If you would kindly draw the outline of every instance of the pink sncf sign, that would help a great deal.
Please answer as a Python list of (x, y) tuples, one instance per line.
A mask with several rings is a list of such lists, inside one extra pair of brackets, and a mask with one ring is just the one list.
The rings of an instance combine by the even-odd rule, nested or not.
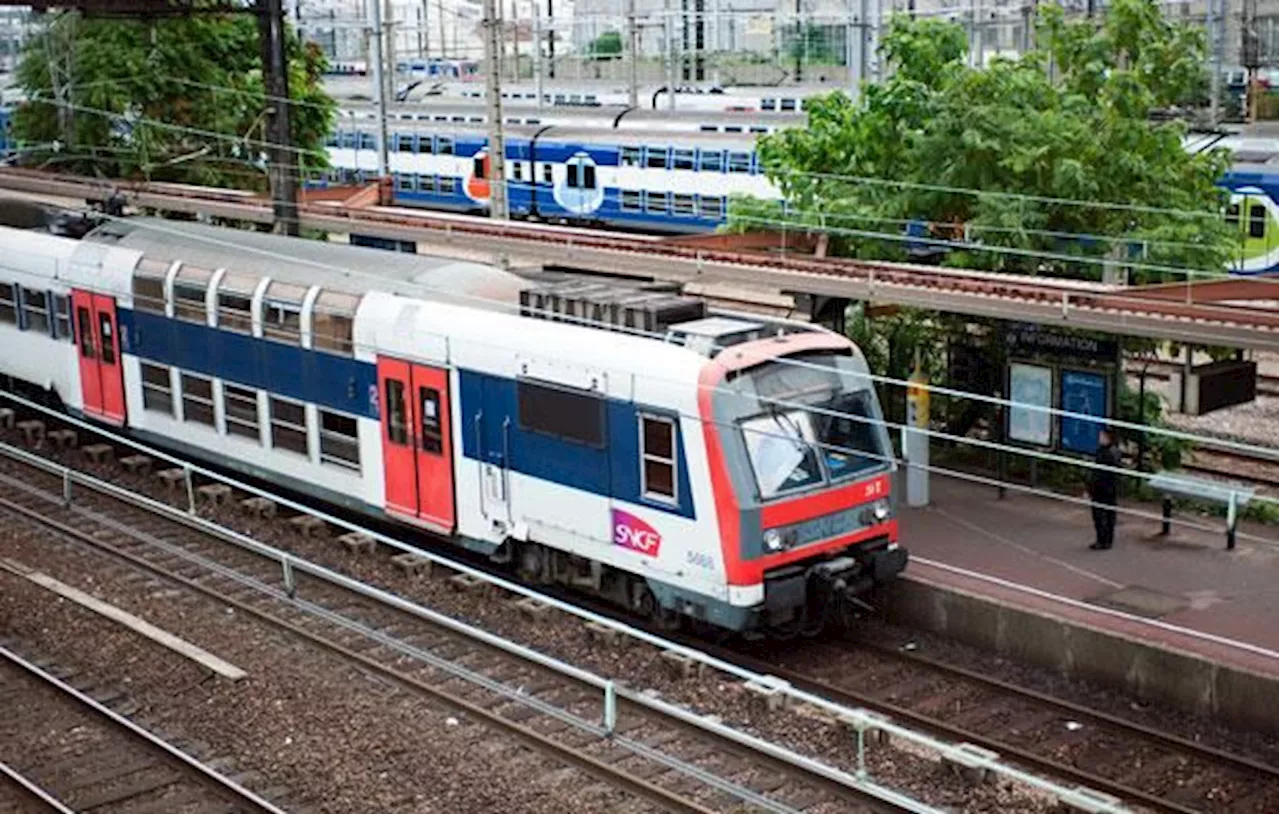
[(661, 535), (645, 521), (627, 512), (613, 508), (612, 514), (613, 540), (614, 544), (651, 557), (657, 557), (662, 540)]

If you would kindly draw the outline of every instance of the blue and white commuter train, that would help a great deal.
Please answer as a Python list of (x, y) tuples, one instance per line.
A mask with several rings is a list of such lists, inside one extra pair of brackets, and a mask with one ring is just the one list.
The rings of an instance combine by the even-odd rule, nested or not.
[(141, 438), (348, 509), (426, 531), (513, 566), (528, 582), (570, 584), (669, 625), (688, 618), (729, 630), (795, 632), (814, 629), (905, 568), (894, 509), (892, 453), (863, 355), (846, 337), (813, 326), (716, 316), (676, 320), (655, 337), (521, 315), (522, 280), (490, 266), (164, 221), (138, 219), (103, 225), (80, 241), (0, 227), (0, 374), (56, 399), (70, 412), (121, 428)]

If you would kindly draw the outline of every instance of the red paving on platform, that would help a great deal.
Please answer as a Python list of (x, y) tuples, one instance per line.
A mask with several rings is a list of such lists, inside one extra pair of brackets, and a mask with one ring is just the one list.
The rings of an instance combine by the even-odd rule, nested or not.
[(1159, 506), (1126, 504), (1153, 517), (1119, 513), (1114, 549), (1103, 551), (1090, 550), (1094, 537), (1088, 506), (1010, 490), (1000, 500), (994, 487), (934, 474), (931, 478), (931, 505), (916, 510), (900, 504), (900, 535), (913, 556), (906, 575), (932, 584), (986, 596), (994, 600), (1202, 656), (1213, 661), (1273, 676), (1279, 672), (1280, 602), (1277, 579), (1277, 529), (1257, 524), (1241, 524), (1236, 550), (1227, 551), (1223, 518), (1188, 515), (1178, 519), (1214, 530), (1201, 530), (1175, 524), (1169, 537), (1160, 537)]

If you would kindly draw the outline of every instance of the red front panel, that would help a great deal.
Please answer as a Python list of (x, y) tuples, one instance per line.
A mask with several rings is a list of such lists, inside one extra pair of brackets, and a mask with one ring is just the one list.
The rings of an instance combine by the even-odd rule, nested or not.
[(452, 472), (451, 437), (447, 370), (417, 365), (413, 367), (414, 404), (418, 489), (419, 518), (446, 531), (452, 532), (455, 524), (454, 491)]
[(101, 393), (101, 417), (108, 422), (124, 425), (126, 414), (121, 352), (114, 300), (104, 295), (93, 295), (94, 327), (96, 332)]
[(413, 412), (412, 386), (409, 363), (380, 357), (377, 364), (382, 430), (386, 509), (412, 518), (418, 515), (418, 496), (417, 473), (412, 430), (416, 423)]
[(72, 290), (72, 297), (75, 325), (75, 332), (78, 348), (79, 368), (85, 414), (100, 418), (103, 414), (103, 396), (98, 355), (97, 332), (95, 328), (94, 299), (92, 294), (78, 290)]

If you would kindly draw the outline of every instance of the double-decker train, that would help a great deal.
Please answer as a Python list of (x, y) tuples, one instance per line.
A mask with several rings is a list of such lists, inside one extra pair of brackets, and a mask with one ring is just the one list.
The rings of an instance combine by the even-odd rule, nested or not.
[(893, 457), (864, 357), (847, 338), (815, 326), (709, 313), (698, 300), (634, 291), (594, 293), (571, 310), (601, 321), (550, 319), (545, 303), (566, 299), (491, 266), (165, 221), (136, 219), (106, 223), (79, 240), (0, 227), (0, 374), (52, 397), (70, 412), (121, 428), (139, 438), (355, 512), (431, 533), (512, 567), (528, 582), (562, 584), (596, 594), (668, 626), (689, 619), (724, 630), (806, 632), (857, 607), (859, 596), (905, 568), (894, 508)]

